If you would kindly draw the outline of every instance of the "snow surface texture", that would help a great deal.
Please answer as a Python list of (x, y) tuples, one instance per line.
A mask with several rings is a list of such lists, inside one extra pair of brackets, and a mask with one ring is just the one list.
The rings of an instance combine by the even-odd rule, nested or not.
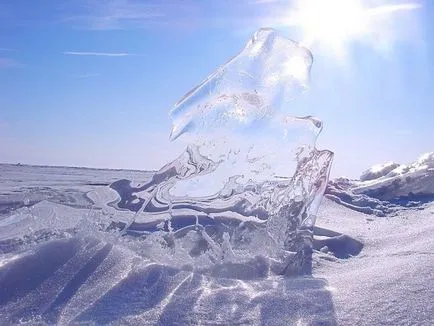
[(220, 67), (203, 82), (185, 95), (170, 112), (173, 122), (171, 139), (183, 139), (189, 142), (185, 152), (156, 172), (148, 182), (141, 184), (125, 179), (112, 183), (108, 192), (117, 195), (108, 205), (115, 209), (135, 213), (126, 221), (123, 215), (115, 214), (110, 229), (140, 240), (141, 247), (153, 261), (177, 268), (215, 275), (238, 278), (257, 276), (311, 274), (312, 233), (318, 207), (326, 187), (333, 154), (329, 151), (320, 151), (315, 148), (316, 139), (322, 130), (322, 122), (315, 118), (290, 115), (292, 107), (288, 101), (306, 87), (312, 61), (311, 52), (297, 43), (281, 36), (273, 29), (260, 29), (238, 55)]
[(141, 172), (0, 165), (0, 196), (3, 210), (0, 214), (0, 313), (2, 325), (75, 325), (79, 324), (148, 325), (432, 325), (434, 313), (432, 302), (434, 294), (434, 203), (426, 203), (423, 210), (409, 209), (398, 211), (394, 217), (380, 218), (351, 210), (326, 199), (320, 207), (315, 231), (312, 275), (303, 277), (250, 277), (246, 271), (243, 279), (218, 278), (168, 267), (148, 260), (139, 242), (132, 238), (105, 231), (113, 214), (124, 214), (127, 220), (133, 213), (128, 210), (121, 212), (109, 206), (99, 206), (113, 198), (106, 185), (124, 175), (147, 183), (152, 173)]
[(434, 152), (424, 154), (412, 164), (406, 165), (400, 165), (396, 163), (388, 163), (374, 166), (362, 174), (359, 180), (352, 180), (345, 178), (338, 178), (330, 182), (326, 191), (326, 196), (330, 199), (349, 208), (368, 214), (373, 214), (379, 216), (384, 216), (388, 214), (394, 214), (398, 211), (410, 207), (421, 207), (421, 205), (434, 200)]

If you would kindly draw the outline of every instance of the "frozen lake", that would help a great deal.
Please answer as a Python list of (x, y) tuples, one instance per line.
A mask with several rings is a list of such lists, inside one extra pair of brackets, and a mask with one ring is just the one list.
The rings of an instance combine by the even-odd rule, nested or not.
[(428, 202), (420, 209), (399, 210), (394, 216), (379, 217), (360, 213), (324, 198), (318, 215), (315, 232), (315, 250), (313, 256), (313, 271), (311, 276), (287, 278), (276, 276), (260, 278), (244, 273), (243, 279), (217, 278), (161, 265), (143, 257), (143, 249), (137, 239), (104, 232), (99, 227), (101, 219), (112, 213), (95, 204), (99, 191), (118, 179), (129, 179), (139, 183), (148, 180), (150, 173), (137, 171), (101, 170), (77, 168), (0, 165), (0, 313), (3, 324), (50, 324), (176, 325), (384, 325), (433, 325), (434, 311), (432, 300), (434, 296), (434, 205)]

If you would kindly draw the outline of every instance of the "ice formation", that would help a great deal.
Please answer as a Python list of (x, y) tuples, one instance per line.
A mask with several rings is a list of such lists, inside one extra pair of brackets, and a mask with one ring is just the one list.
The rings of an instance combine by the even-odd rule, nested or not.
[(396, 165), (395, 168), (371, 180), (359, 183), (354, 186), (353, 192), (359, 194), (364, 194), (384, 200), (389, 200), (403, 197), (434, 196), (434, 152), (422, 154), (415, 162), (408, 165)]
[(345, 178), (338, 178), (330, 182), (327, 188), (326, 195), (329, 198), (349, 208), (369, 214), (380, 216), (395, 214), (401, 210), (413, 207), (418, 207), (426, 203), (434, 200), (434, 152), (422, 154), (415, 162), (408, 165), (402, 165), (395, 163), (388, 163), (376, 165), (367, 170), (361, 175), (360, 180), (352, 180)]
[(389, 162), (387, 163), (376, 165), (374, 166), (362, 173), (361, 177), (360, 175), (360, 180), (363, 181), (367, 181), (377, 179), (386, 175), (390, 172), (400, 166), (398, 165), (400, 164), (393, 162)]
[(117, 209), (136, 212), (129, 220), (119, 220), (112, 223), (112, 228), (120, 228), (122, 233), (139, 237), (141, 247), (148, 257), (160, 263), (196, 271), (206, 271), (220, 276), (245, 273), (246, 268), (269, 273), (290, 275), (308, 273), (311, 267), (312, 235), (316, 212), (326, 187), (333, 154), (329, 151), (318, 151), (314, 145), (322, 127), (321, 121), (312, 117), (297, 117), (291, 113), (290, 100), (306, 88), (312, 63), (312, 56), (309, 50), (269, 29), (260, 29), (240, 53), (215, 71), (203, 82), (185, 95), (170, 112), (173, 123), (171, 139), (181, 138), (188, 143), (186, 151), (179, 157), (162, 168), (146, 184), (136, 185), (127, 180), (115, 181), (110, 187), (117, 192), (118, 198), (111, 205)]

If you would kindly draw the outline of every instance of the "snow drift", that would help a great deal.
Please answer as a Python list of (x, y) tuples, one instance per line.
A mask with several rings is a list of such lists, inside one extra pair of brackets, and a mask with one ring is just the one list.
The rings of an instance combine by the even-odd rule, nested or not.
[(338, 178), (330, 181), (326, 193), (327, 197), (347, 207), (364, 213), (382, 216), (396, 212), (405, 208), (419, 206), (427, 202), (434, 200), (434, 152), (422, 154), (414, 163), (406, 165), (400, 165), (396, 163), (387, 163), (374, 166), (366, 171), (361, 175), (360, 180), (352, 180), (345, 178)]
[[(363, 182), (356, 182), (352, 188), (352, 191), (357, 194), (363, 194), (383, 200), (390, 200), (405, 197), (413, 198), (427, 196), (434, 196), (434, 152), (422, 154), (415, 162), (408, 165), (390, 164), (384, 166), (376, 178), (361, 180)], [(373, 167), (370, 171), (370, 176), (374, 175), (377, 167)], [(366, 172), (363, 176), (366, 176)]]

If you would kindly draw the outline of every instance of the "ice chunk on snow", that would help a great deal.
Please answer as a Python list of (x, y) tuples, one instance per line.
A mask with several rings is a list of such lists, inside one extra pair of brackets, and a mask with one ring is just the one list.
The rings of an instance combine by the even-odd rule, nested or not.
[(420, 166), (424, 166), (427, 168), (434, 168), (434, 152), (429, 152), (420, 156), (418, 160), (414, 164), (420, 167)]
[(403, 209), (409, 208), (422, 205), (430, 201), (434, 201), (434, 152), (422, 154), (414, 163), (407, 165), (400, 165), (396, 163), (391, 163), (379, 164), (364, 172), (359, 180), (352, 180), (344, 178), (338, 178), (329, 182), (326, 192), (327, 198), (347, 207), (368, 214), (373, 214), (379, 216), (394, 214)]
[[(312, 59), (310, 51), (297, 43), (281, 36), (272, 29), (262, 29), (257, 32), (240, 53), (218, 69), (179, 101), (170, 113), (173, 123), (171, 138), (175, 140), (180, 137), (188, 142), (186, 151), (155, 174), (149, 182), (137, 187), (123, 180), (112, 184), (111, 188), (120, 193), (116, 208), (136, 212), (134, 219), (126, 221), (123, 233), (143, 236), (147, 254), (153, 260), (176, 267), (186, 266), (197, 271), (221, 269), (214, 266), (229, 262), (235, 266), (241, 266), (259, 260), (268, 262), (267, 272), (290, 275), (309, 272), (311, 267), (312, 233), (316, 213), (326, 186), (333, 155), (330, 151), (318, 151), (315, 147), (316, 139), (322, 129), (321, 121), (312, 117), (298, 117), (284, 113), (291, 107), (283, 105), (307, 86)], [(259, 276), (265, 271), (258, 271)]]
[(360, 180), (362, 181), (366, 181), (376, 179), (382, 177), (386, 175), (390, 172), (400, 166), (398, 165), (400, 164), (393, 162), (389, 162), (383, 164), (375, 165), (369, 169), (362, 173), (361, 177), (360, 175)]
[(365, 180), (352, 189), (353, 192), (357, 194), (364, 194), (384, 200), (394, 199), (403, 197), (434, 196), (434, 152), (422, 154), (414, 163), (407, 165), (401, 165), (392, 170), (388, 173), (382, 176), (372, 180)]

